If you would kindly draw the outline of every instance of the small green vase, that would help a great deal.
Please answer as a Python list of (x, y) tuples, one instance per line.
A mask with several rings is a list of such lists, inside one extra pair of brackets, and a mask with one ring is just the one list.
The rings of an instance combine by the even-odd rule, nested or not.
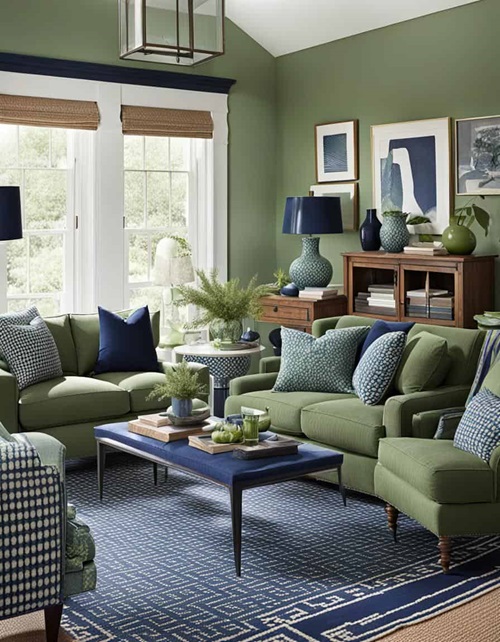
[(469, 228), (462, 225), (452, 224), (443, 231), (442, 240), (444, 246), (449, 253), (455, 255), (468, 255), (472, 253), (476, 246), (476, 238), (473, 232)]

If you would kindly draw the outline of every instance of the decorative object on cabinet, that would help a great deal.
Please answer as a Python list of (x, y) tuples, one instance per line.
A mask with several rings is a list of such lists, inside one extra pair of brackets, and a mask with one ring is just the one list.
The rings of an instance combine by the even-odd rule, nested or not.
[(358, 120), (337, 122), (315, 125), (316, 171), (316, 179), (318, 183), (337, 181), (352, 181), (358, 179)]
[(309, 195), (312, 196), (326, 196), (339, 197), (341, 201), (342, 219), (344, 231), (354, 231), (358, 230), (359, 224), (359, 188), (358, 183), (333, 183), (333, 184), (311, 185)]
[(362, 249), (365, 251), (377, 251), (381, 248), (380, 231), (382, 224), (378, 218), (376, 209), (367, 209), (366, 217), (360, 228), (360, 238)]
[[(476, 328), (474, 316), (494, 307), (494, 293), (495, 255), (451, 256), (416, 256), (403, 253), (397, 255), (380, 252), (353, 252), (344, 254), (344, 291), (347, 297), (347, 313), (396, 321), (414, 321), (439, 325), (470, 328)], [(384, 304), (376, 305), (375, 299), (385, 300)]]
[(281, 288), (279, 293), (283, 296), (293, 297), (297, 297), (299, 294), (299, 288), (293, 283), (289, 283)]
[(329, 260), (319, 254), (319, 238), (311, 235), (316, 234), (339, 234), (343, 232), (341, 201), (339, 197), (326, 197), (319, 198), (307, 196), (308, 197), (288, 197), (286, 201), (282, 232), (286, 234), (293, 234), (310, 235), (302, 238), (302, 255), (291, 263), (289, 272), (292, 282), (300, 289), (307, 287), (326, 287), (330, 282), (334, 270)]
[(500, 116), (491, 116), (456, 120), (456, 177), (456, 192), (460, 195), (500, 194)]
[(383, 213), (383, 222), (380, 231), (380, 238), (382, 247), (386, 252), (393, 253), (399, 253), (403, 251), (404, 247), (408, 245), (410, 238), (410, 234), (407, 225), (407, 214), (399, 211), (388, 211)]
[(414, 232), (420, 234), (441, 234), (448, 224), (451, 209), (450, 166), (450, 118), (444, 118), (371, 126), (374, 204), (379, 212), (394, 210), (401, 210), (413, 216), (425, 216), (430, 219), (430, 223), (418, 225)]
[(263, 312), (259, 320), (262, 322), (270, 323), (311, 333), (312, 324), (317, 319), (345, 315), (347, 312), (347, 298), (343, 295), (339, 295), (319, 300), (310, 300), (297, 297), (282, 297), (274, 295), (262, 297), (261, 302)]
[[(471, 254), (474, 250), (477, 243), (476, 236), (470, 228), (474, 222), (477, 222), (484, 231), (486, 236), (488, 235), (491, 218), (489, 213), (482, 207), (473, 202), (478, 197), (474, 197), (464, 205), (455, 209), (454, 215), (450, 216), (450, 224), (444, 231), (442, 237), (443, 243), (450, 254)], [(484, 200), (484, 195), (479, 197)]]

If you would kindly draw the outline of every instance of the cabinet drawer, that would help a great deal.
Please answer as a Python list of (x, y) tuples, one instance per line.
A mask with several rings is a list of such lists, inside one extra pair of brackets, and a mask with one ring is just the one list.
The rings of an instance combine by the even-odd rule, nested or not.
[(266, 303), (262, 306), (264, 311), (260, 320), (265, 321), (292, 320), (309, 322), (312, 318), (312, 304), (305, 306), (281, 305), (277, 303), (270, 304)]

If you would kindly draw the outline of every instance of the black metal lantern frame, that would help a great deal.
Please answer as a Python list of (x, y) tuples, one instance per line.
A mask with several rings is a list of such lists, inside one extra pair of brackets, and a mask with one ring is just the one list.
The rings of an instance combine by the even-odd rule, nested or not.
[(120, 18), (120, 58), (127, 59), (178, 64), (193, 66), (224, 54), (224, 30), (225, 0), (118, 0)]

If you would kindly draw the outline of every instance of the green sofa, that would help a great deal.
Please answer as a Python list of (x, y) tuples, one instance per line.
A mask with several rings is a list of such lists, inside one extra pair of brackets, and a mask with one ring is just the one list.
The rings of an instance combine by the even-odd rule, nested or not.
[[(452, 363), (443, 385), (434, 390), (400, 395), (396, 390), (382, 405), (372, 406), (365, 405), (355, 395), (312, 392), (271, 392), (281, 363), (279, 356), (261, 360), (260, 373), (235, 379), (231, 383), (230, 394), (225, 407), (226, 414), (238, 413), (243, 405), (263, 410), (269, 406), (273, 427), (277, 432), (289, 434), (299, 439), (331, 448), (344, 453), (343, 481), (348, 488), (375, 495), (374, 474), (378, 456), (379, 441), (386, 437), (421, 437), (422, 412), (464, 405), (473, 380), (484, 337), (483, 331), (424, 324), (416, 324), (409, 333), (408, 340), (423, 330), (442, 337), (446, 340)], [(343, 316), (314, 321), (312, 334), (321, 337), (327, 330), (363, 325), (373, 326), (374, 319), (355, 316)], [(321, 474), (321, 478), (337, 483), (336, 472)]]
[[(63, 377), (41, 382), (19, 391), (15, 378), (8, 370), (7, 364), (0, 361), (0, 420), (11, 433), (18, 432), (41, 431), (54, 437), (66, 446), (68, 458), (91, 456), (96, 454), (93, 430), (96, 425), (133, 419), (139, 414), (158, 411), (169, 405), (168, 400), (146, 400), (154, 385), (164, 380), (164, 373), (172, 364), (160, 363), (158, 372), (113, 372), (93, 376), (92, 371), (97, 359), (99, 348), (99, 319), (97, 314), (69, 314), (45, 319), (57, 346), (62, 363)], [(209, 373), (207, 368), (198, 364), (190, 364), (192, 368), (200, 371), (200, 380), (209, 390)], [(159, 313), (152, 313), (151, 319), (155, 346), (159, 340)], [(119, 313), (126, 317), (131, 311)]]

